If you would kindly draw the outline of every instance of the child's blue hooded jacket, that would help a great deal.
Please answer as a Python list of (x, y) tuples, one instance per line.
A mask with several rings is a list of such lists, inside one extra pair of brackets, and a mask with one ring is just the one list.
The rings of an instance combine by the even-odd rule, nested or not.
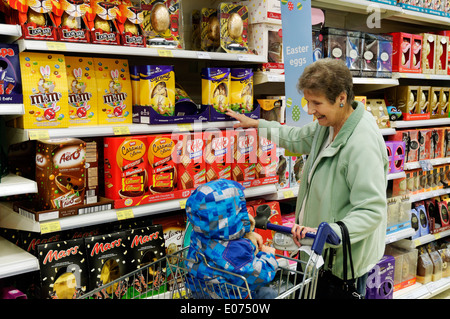
[[(189, 280), (190, 288), (194, 291), (205, 290), (205, 282), (218, 284), (226, 282), (238, 286), (245, 287), (245, 281), (240, 277), (212, 269), (205, 264), (205, 260), (196, 254), (199, 252), (204, 255), (207, 263), (211, 266), (244, 276), (252, 292), (273, 280), (278, 265), (274, 255), (260, 252), (255, 256), (255, 247), (251, 241), (244, 238), (244, 234), (250, 231), (250, 223), (247, 210), (243, 186), (236, 182), (228, 180), (220, 179), (201, 185), (191, 194), (186, 203), (186, 210), (188, 221), (192, 224), (193, 228), (190, 239), (190, 246), (188, 252), (186, 265), (191, 275), (198, 280)], [(212, 298), (246, 298), (246, 294), (242, 296), (227, 296), (222, 289), (215, 288), (215, 293), (203, 293)], [(192, 260), (199, 260), (195, 264)]]

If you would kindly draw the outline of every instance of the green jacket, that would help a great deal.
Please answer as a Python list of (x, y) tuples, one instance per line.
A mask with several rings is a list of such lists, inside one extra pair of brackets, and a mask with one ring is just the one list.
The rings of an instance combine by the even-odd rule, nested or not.
[[(355, 276), (360, 277), (370, 270), (383, 257), (385, 246), (387, 207), (386, 200), (387, 174), (389, 166), (385, 142), (375, 121), (371, 114), (366, 111), (361, 103), (353, 103), (354, 110), (341, 129), (332, 144), (319, 157), (320, 145), (327, 140), (329, 128), (320, 125), (315, 121), (302, 127), (291, 127), (263, 120), (259, 121), (259, 134), (273, 141), (278, 145), (294, 153), (309, 155), (304, 165), (297, 201), (296, 216), (297, 224), (299, 220), (299, 213), (304, 199), (306, 196), (305, 209), (302, 225), (315, 228), (322, 222), (327, 222), (337, 234), (341, 236), (340, 228), (335, 222), (341, 220), (347, 225), (350, 235)], [(342, 278), (342, 247), (338, 246), (332, 273)], [(308, 176), (313, 169), (310, 182), (308, 182)], [(318, 164), (312, 167), (317, 157)]]

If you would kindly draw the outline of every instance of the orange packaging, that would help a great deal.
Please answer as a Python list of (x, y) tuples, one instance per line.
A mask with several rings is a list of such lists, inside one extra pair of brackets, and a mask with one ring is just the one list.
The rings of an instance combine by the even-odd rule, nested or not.
[(142, 196), (148, 192), (149, 182), (149, 165), (146, 156), (147, 155), (148, 143), (146, 136), (129, 136), (125, 137), (106, 137), (104, 140), (104, 160), (105, 182), (105, 197), (112, 199), (124, 199)]
[(233, 147), (234, 137), (233, 139), (234, 131), (232, 130), (228, 130), (224, 131), (220, 130), (216, 130), (210, 131), (208, 130), (204, 132), (205, 150), (204, 159), (206, 163), (206, 178), (207, 182), (218, 179), (231, 179), (231, 173), (233, 158)]
[(277, 175), (277, 163), (276, 144), (264, 137), (260, 136), (258, 138), (258, 147), (257, 152), (258, 162), (256, 165), (256, 178), (272, 177)]
[(177, 189), (177, 166), (176, 162), (177, 156), (177, 146), (179, 142), (180, 134), (165, 134), (161, 135), (151, 135), (147, 137), (149, 147), (147, 155), (150, 170), (149, 179), (149, 188), (151, 194), (157, 194), (171, 192)]
[(233, 154), (234, 156), (234, 161), (232, 165), (232, 179), (236, 181), (245, 181), (254, 180), (256, 177), (257, 151), (258, 142), (257, 141), (257, 131), (254, 129), (239, 130), (234, 131), (234, 148)]
[(187, 189), (196, 188), (201, 184), (206, 182), (206, 165), (204, 159), (204, 147), (203, 132), (196, 132), (192, 133), (182, 134), (182, 142), (177, 163), (178, 177), (179, 189)]

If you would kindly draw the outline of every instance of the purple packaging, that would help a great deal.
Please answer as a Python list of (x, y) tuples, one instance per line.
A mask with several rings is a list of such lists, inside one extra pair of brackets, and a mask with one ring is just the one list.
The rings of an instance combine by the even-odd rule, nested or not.
[(392, 36), (388, 35), (378, 35), (378, 48), (377, 71), (377, 77), (382, 78), (392, 78), (392, 50), (393, 52)]
[(2, 43), (0, 47), (0, 104), (23, 104), (23, 99), (21, 77), (19, 58), (19, 49), (17, 44), (6, 44)]
[(388, 255), (384, 255), (381, 259), (371, 270), (368, 275), (368, 278), (366, 284), (366, 299), (393, 299), (394, 284), (394, 280), (395, 260), (393, 256)]

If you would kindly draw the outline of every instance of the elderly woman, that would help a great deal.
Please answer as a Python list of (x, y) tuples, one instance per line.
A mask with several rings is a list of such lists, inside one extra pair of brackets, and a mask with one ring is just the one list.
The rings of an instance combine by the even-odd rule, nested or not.
[[(341, 60), (321, 59), (306, 67), (299, 80), (297, 87), (303, 94), (308, 103), (308, 114), (313, 115), (316, 120), (302, 127), (291, 127), (271, 121), (249, 119), (244, 115), (231, 112), (227, 113), (239, 121), (234, 127), (258, 127), (259, 134), (266, 137), (286, 149), (294, 153), (308, 155), (303, 171), (297, 200), (296, 215), (296, 224), (292, 232), (297, 241), (303, 238), (306, 232), (314, 232), (321, 222), (328, 222), (336, 233), (342, 233), (336, 222), (341, 220), (347, 226), (350, 236), (353, 261), (358, 292), (364, 295), (367, 274), (383, 255), (385, 246), (386, 222), (387, 207), (386, 198), (388, 159), (384, 140), (372, 115), (364, 109), (362, 103), (354, 101), (352, 74)], [(342, 247), (336, 247), (336, 258), (331, 269), (336, 276), (343, 278), (342, 256)], [(352, 278), (349, 270), (348, 278)]]

